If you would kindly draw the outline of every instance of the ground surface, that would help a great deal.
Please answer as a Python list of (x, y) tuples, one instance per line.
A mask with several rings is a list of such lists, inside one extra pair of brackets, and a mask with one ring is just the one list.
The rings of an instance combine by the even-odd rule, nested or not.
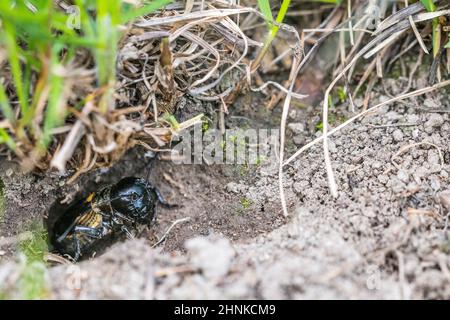
[[(96, 258), (73, 266), (61, 265), (48, 268), (46, 284), (49, 298), (177, 298), (182, 299), (247, 298), (331, 298), (335, 299), (364, 298), (450, 298), (449, 242), (448, 233), (444, 232), (446, 214), (450, 209), (450, 127), (448, 94), (439, 93), (385, 107), (336, 134), (330, 141), (330, 149), (339, 189), (339, 199), (333, 199), (328, 191), (321, 144), (311, 148), (290, 165), (285, 172), (285, 185), (290, 215), (288, 219), (283, 218), (279, 201), (276, 170), (271, 172), (262, 165), (248, 168), (240, 166), (176, 165), (170, 162), (154, 160), (150, 179), (170, 202), (181, 206), (175, 209), (160, 209), (158, 223), (154, 229), (145, 232), (137, 239), (117, 243)], [(65, 185), (63, 178), (48, 175), (22, 176), (12, 162), (0, 161), (0, 174), (5, 185), (6, 211), (0, 229), (0, 288), (13, 296), (17, 294), (14, 283), (20, 269), (15, 258), (15, 240), (32, 219), (42, 219), (56, 199), (112, 182), (121, 177), (132, 175), (144, 176), (150, 159), (145, 157), (142, 150), (134, 150), (113, 168), (85, 176), (74, 185)], [(290, 112), (287, 150), (291, 153), (317, 135), (320, 110), (316, 107), (297, 108)], [(263, 123), (268, 116), (262, 111), (262, 101), (256, 97), (250, 104), (247, 99), (237, 104), (229, 120), (229, 126), (233, 126), (233, 120), (245, 115), (264, 126), (276, 127), (278, 115), (272, 123)], [(191, 219), (179, 224), (170, 232), (165, 242), (156, 248), (150, 248), (165, 232), (174, 220), (187, 217)], [(388, 98), (381, 89), (370, 105)], [(343, 104), (340, 113), (343, 117), (351, 117), (350, 109)]]

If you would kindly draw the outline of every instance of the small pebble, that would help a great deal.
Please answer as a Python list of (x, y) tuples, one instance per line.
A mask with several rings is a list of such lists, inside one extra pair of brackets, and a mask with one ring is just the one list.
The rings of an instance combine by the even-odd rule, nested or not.
[(399, 170), (397, 174), (397, 178), (403, 182), (407, 183), (409, 180), (409, 175), (405, 170), (401, 169), (402, 170)]
[(450, 124), (447, 122), (445, 123), (441, 126), (441, 131), (442, 133), (446, 133), (450, 132)]
[(288, 124), (288, 129), (295, 133), (300, 134), (305, 132), (305, 125), (302, 123), (292, 123)]
[(389, 180), (389, 177), (386, 175), (380, 175), (379, 174), (378, 179), (382, 184), (386, 184)]
[(333, 141), (329, 141), (329, 146), (328, 144), (329, 152), (332, 153), (337, 153), (337, 149), (335, 143)]
[(291, 119), (295, 119), (297, 116), (297, 110), (293, 109), (289, 111), (289, 118)]
[(389, 121), (387, 122), (391, 122), (402, 119), (403, 117), (403, 115), (401, 115), (398, 113), (394, 111), (392, 111), (388, 112), (385, 116), (385, 118)]
[(383, 138), (382, 136), (381, 142), (380, 142), (382, 146), (384, 146), (391, 143), (392, 139), (388, 136), (384, 136)]
[(432, 150), (428, 151), (428, 162), (431, 164), (440, 164), (440, 160), (439, 153), (435, 150)]
[(403, 132), (399, 129), (398, 129), (393, 132), (393, 137), (394, 141), (399, 142), (403, 141), (404, 135), (403, 137)]
[(431, 114), (429, 119), (428, 120), (424, 125), (424, 128), (427, 133), (429, 133), (433, 132), (435, 128), (441, 127), (444, 123), (444, 118), (439, 114)]
[(368, 208), (363, 212), (364, 216), (365, 216), (369, 218), (374, 218), (376, 217), (376, 213), (373, 209), (369, 208)]
[(375, 169), (379, 169), (383, 167), (383, 164), (379, 161), (374, 161), (372, 164), (372, 168)]
[(364, 99), (360, 98), (356, 98), (354, 101), (354, 105), (359, 108), (360, 107), (362, 107), (364, 103)]
[(430, 109), (439, 107), (439, 106), (435, 100), (433, 99), (425, 99), (423, 102), (424, 107), (426, 108), (430, 108)]
[[(386, 102), (387, 101), (391, 99), (389, 97), (384, 95), (380, 95), (379, 98), (378, 97), (380, 103)], [(386, 113), (386, 110), (389, 110), (389, 106), (385, 106), (381, 108), (379, 108), (380, 112), (385, 113)]]
[(441, 204), (446, 210), (450, 211), (450, 190), (446, 190), (439, 193), (439, 199)]
[(441, 185), (439, 179), (440, 178), (438, 178), (434, 175), (433, 175), (428, 179), (430, 180), (430, 184), (431, 188), (435, 191), (439, 191), (440, 187), (441, 189)]
[(145, 159), (146, 158), (152, 159), (156, 157), (156, 152), (151, 151), (147, 151), (144, 155)]
[(305, 189), (300, 183), (296, 182), (293, 184), (293, 188), (296, 194), (301, 194)]
[(396, 193), (402, 193), (404, 190), (406, 186), (403, 182), (398, 179), (394, 178), (392, 181), (392, 183), (391, 187), (393, 192)]
[(225, 187), (225, 189), (227, 192), (234, 193), (242, 193), (244, 189), (242, 185), (238, 183), (233, 182), (229, 182)]
[(412, 114), (407, 116), (407, 122), (410, 124), (420, 124), (420, 118), (419, 116), (415, 114)]
[(353, 164), (359, 164), (363, 163), (364, 159), (362, 156), (357, 156), (353, 158), (352, 161)]
[(293, 137), (293, 140), (294, 144), (298, 145), (301, 146), (299, 145), (304, 145), (306, 142), (306, 137), (303, 135), (297, 135)]
[(442, 167), (441, 166), (440, 164), (431, 164), (430, 167), (430, 172), (433, 173), (438, 173), (440, 172)]

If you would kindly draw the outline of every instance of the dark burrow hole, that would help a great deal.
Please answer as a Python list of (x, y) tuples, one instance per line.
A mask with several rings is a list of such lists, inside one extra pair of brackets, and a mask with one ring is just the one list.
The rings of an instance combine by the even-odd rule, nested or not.
[[(78, 193), (71, 202), (65, 204), (63, 198), (57, 199), (51, 206), (43, 222), (47, 231), (49, 252), (59, 255), (74, 262), (89, 259), (102, 254), (114, 243), (138, 236), (142, 233), (144, 229), (154, 225), (156, 212), (163, 202), (158, 201), (158, 191), (146, 180), (142, 178), (126, 177), (118, 180), (115, 184), (103, 186), (96, 189), (91, 188)], [(79, 228), (77, 232), (74, 232), (75, 228)], [(126, 211), (126, 215), (121, 213)]]

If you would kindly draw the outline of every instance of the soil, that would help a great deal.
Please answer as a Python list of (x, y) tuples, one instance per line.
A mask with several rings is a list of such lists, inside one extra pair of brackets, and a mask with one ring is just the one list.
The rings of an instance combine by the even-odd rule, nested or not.
[[(72, 265), (57, 265), (46, 268), (48, 298), (191, 299), (230, 299), (234, 298), (295, 299), (313, 298), (326, 299), (389, 299), (450, 298), (449, 235), (445, 227), (447, 214), (450, 210), (449, 162), (450, 158), (450, 105), (447, 92), (439, 92), (382, 108), (358, 122), (348, 126), (330, 139), (330, 150), (339, 190), (339, 197), (335, 200), (329, 193), (321, 143), (314, 146), (289, 165), (285, 172), (284, 183), (290, 216), (284, 219), (280, 205), (277, 173), (265, 170), (264, 166), (210, 165), (177, 165), (171, 162), (153, 158), (141, 149), (131, 150), (115, 167), (95, 171), (83, 177), (73, 185), (66, 185), (67, 178), (52, 174), (21, 175), (13, 162), (0, 160), (0, 174), (5, 186), (6, 210), (0, 227), (0, 289), (13, 297), (18, 294), (14, 286), (21, 261), (16, 258), (16, 239), (32, 221), (43, 219), (58, 198), (70, 199), (126, 176), (146, 176), (148, 165), (152, 166), (150, 180), (171, 203), (180, 206), (172, 209), (159, 208), (158, 224), (135, 239), (118, 242), (94, 258)], [(290, 112), (287, 149), (289, 154), (320, 134), (320, 108), (313, 106), (295, 108)], [(279, 111), (264, 111), (264, 100), (258, 95), (246, 95), (234, 106), (227, 118), (227, 127), (243, 125), (238, 121), (252, 121), (259, 126), (277, 128), (279, 121)], [(175, 220), (187, 217), (191, 219), (175, 225), (161, 245), (151, 248)], [(347, 102), (338, 107), (337, 122), (352, 115)], [(371, 105), (389, 98), (380, 88), (374, 95)], [(195, 108), (207, 113), (211, 106), (197, 104)], [(413, 87), (424, 87), (418, 79)]]

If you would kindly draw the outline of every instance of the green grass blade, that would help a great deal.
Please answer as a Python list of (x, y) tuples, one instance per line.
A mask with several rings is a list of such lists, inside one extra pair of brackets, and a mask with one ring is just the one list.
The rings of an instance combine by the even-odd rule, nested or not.
[(107, 1), (105, 0), (97, 0), (97, 22), (96, 27), (98, 43), (98, 46), (95, 53), (96, 57), (98, 80), (100, 85), (108, 85), (115, 77), (115, 67), (118, 36), (117, 24), (115, 20), (115, 14), (110, 11), (110, 8), (114, 8), (118, 6), (119, 2), (118, 0)]
[(268, 0), (258, 0), (258, 5), (261, 12), (264, 16), (266, 20), (266, 21), (270, 23), (273, 22), (273, 18), (272, 11), (270, 5), (270, 1)]
[(145, 5), (137, 9), (133, 8), (132, 8), (128, 10), (125, 8), (121, 18), (121, 23), (127, 23), (137, 18), (138, 17), (143, 16), (155, 11), (172, 2), (172, 0), (154, 0), (150, 3)]
[(46, 150), (51, 141), (52, 134), (52, 130), (56, 127), (64, 123), (66, 116), (66, 107), (64, 99), (64, 79), (54, 71), (60, 67), (58, 59), (60, 49), (57, 45), (52, 52), (51, 64), (50, 87), (51, 89), (48, 101), (44, 122), (43, 133), (40, 144), (42, 151)]
[(6, 131), (5, 129), (1, 128), (0, 129), (0, 144), (6, 143), (5, 144), (13, 151), (17, 150), (16, 149), (16, 145), (14, 141), (11, 137)]
[[(441, 34), (439, 29), (440, 27), (438, 18), (434, 18), (432, 22), (433, 33), (432, 37), (433, 47), (433, 57), (437, 57), (438, 54), (440, 49), (441, 41)], [(421, 0), (421, 2), (427, 10), (427, 11), (432, 12), (436, 11), (436, 6), (433, 1), (434, 0)]]
[(16, 35), (16, 30), (11, 24), (4, 22), (5, 33), (4, 34), (5, 42), (8, 55), (8, 59), (13, 77), (13, 81), (15, 86), (21, 109), (22, 113), (24, 117), (28, 115), (29, 111), (29, 105), (26, 96), (24, 88), (24, 81), (27, 81), (27, 79), (23, 79), (22, 74), (19, 57), (20, 53), (20, 49), (17, 43)]
[[(264, 45), (260, 50), (257, 56), (253, 61), (251, 68), (251, 72), (252, 72), (258, 68), (263, 58), (269, 49), (279, 30), (279, 26), (275, 25), (273, 25), (270, 29), (267, 35), (265, 40)], [(276, 18), (276, 22), (278, 23), (282, 23), (287, 12), (291, 1), (289, 0), (283, 0), (279, 11)]]
[(278, 23), (282, 23), (284, 20), (284, 18), (289, 8), (290, 2), (292, 1), (288, 0), (283, 0), (282, 4), (278, 13), (277, 16), (276, 20)]
[[(276, 22), (281, 23), (284, 21), (284, 18), (287, 12), (291, 1), (289, 0), (283, 0), (282, 4), (276, 18)], [(279, 30), (279, 27), (275, 25), (272, 28), (270, 33), (271, 35), (272, 40), (274, 39)]]
[(75, 0), (75, 4), (76, 4), (80, 11), (80, 19), (82, 27), (83, 30), (86, 36), (90, 38), (95, 38), (94, 24), (85, 5), (84, 4), (85, 0)]
[(432, 12), (436, 10), (436, 6), (433, 1), (434, 0), (421, 0), (421, 2), (428, 11)]

